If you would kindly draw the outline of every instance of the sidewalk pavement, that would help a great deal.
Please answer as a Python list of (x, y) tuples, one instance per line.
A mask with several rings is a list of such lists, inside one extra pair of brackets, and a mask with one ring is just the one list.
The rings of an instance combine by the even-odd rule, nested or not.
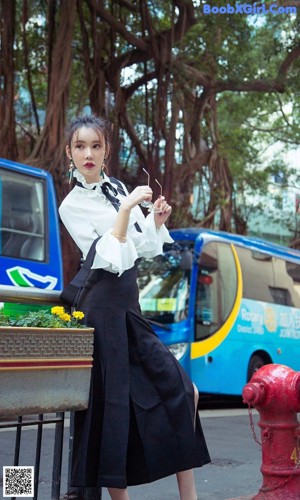
[[(262, 476), (260, 469), (262, 456), (260, 447), (255, 443), (249, 423), (249, 416), (247, 410), (241, 409), (233, 410), (204, 410), (200, 411), (201, 420), (211, 458), (211, 463), (195, 470), (196, 489), (200, 500), (252, 500), (259, 490), (262, 484)], [(129, 488), (131, 500), (178, 500), (178, 491), (176, 477), (170, 476), (156, 482)], [(43, 430), (42, 454), (38, 500), (47, 500), (51, 499), (52, 469), (52, 459), (55, 427), (51, 424)], [(22, 432), (20, 465), (33, 465), (36, 449), (36, 430), (25, 427)], [(15, 436), (15, 429), (7, 429), (0, 432), (0, 472), (3, 465), (8, 465), (13, 463)], [(64, 448), (61, 481), (61, 497), (67, 490), (68, 468), (68, 439), (68, 418), (66, 424), (64, 435)], [(102, 494), (102, 500), (110, 500), (107, 490), (103, 487)], [(256, 427), (258, 418), (254, 413), (254, 422)]]
[(249, 495), (251, 496), (245, 496), (239, 497), (228, 499), (226, 500), (252, 500), (254, 497), (254, 495)]

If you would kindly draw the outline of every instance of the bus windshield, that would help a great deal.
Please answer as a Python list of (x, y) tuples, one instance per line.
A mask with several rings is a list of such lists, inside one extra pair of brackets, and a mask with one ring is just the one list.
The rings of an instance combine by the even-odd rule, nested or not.
[(140, 292), (140, 304), (144, 316), (153, 321), (164, 324), (177, 322), (187, 318), (191, 267), (192, 267), (194, 242), (177, 242), (170, 244), (165, 244), (163, 254), (151, 259), (140, 259), (138, 269), (138, 284)]

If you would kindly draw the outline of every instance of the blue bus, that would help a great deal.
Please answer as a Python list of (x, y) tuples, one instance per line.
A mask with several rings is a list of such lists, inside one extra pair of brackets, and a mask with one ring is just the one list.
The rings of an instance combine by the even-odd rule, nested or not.
[(190, 228), (170, 231), (175, 243), (165, 245), (164, 254), (152, 260), (142, 259), (139, 265), (140, 304), (143, 314), (152, 324), (159, 338), (167, 345), (184, 367), (201, 392), (216, 394), (240, 395), (244, 386), (256, 370), (267, 363), (277, 363), (290, 366), (293, 370), (300, 370), (300, 252), (258, 239), (203, 229)]
[(58, 217), (55, 191), (51, 175), (44, 170), (6, 160), (0, 158), (0, 284), (10, 286), (34, 287), (50, 290), (61, 290), (63, 285), (62, 258)]

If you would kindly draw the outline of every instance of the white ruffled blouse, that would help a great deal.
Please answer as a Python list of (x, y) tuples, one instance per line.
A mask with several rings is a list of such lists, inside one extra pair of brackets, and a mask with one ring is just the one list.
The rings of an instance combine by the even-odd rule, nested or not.
[[(103, 193), (101, 187), (102, 182), (112, 182), (106, 175), (99, 183), (87, 184), (80, 172), (76, 171), (74, 175), (84, 187), (75, 186), (63, 201), (59, 208), (59, 213), (63, 223), (85, 258), (92, 243), (98, 236), (102, 236), (96, 246), (96, 252), (92, 268), (94, 269), (101, 268), (120, 275), (126, 270), (132, 268), (137, 258), (142, 257), (151, 258), (162, 253), (163, 244), (174, 242), (164, 224), (157, 230), (155, 224), (153, 211), (145, 218), (139, 206), (134, 207), (131, 211), (128, 229), (125, 242), (121, 242), (111, 234), (117, 214), (116, 210)], [(135, 226), (136, 221), (143, 232), (138, 232)], [(118, 193), (116, 197), (121, 201), (122, 195)], [(125, 192), (127, 193), (126, 187), (122, 184)]]

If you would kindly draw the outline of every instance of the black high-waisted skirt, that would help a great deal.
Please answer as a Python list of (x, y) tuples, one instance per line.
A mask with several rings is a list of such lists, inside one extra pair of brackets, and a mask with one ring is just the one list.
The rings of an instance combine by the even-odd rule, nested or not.
[(91, 271), (89, 279), (81, 295), (78, 308), (85, 313), (85, 323), (95, 328), (94, 353), (89, 405), (88, 409), (75, 413), (72, 477), (72, 486), (103, 486), (120, 488), (150, 482), (177, 472), (201, 466), (210, 461), (198, 414), (194, 425), (195, 410), (193, 385), (187, 374), (167, 348), (158, 338), (148, 323), (141, 317), (136, 280), (136, 269), (132, 268), (119, 276), (101, 269)]

